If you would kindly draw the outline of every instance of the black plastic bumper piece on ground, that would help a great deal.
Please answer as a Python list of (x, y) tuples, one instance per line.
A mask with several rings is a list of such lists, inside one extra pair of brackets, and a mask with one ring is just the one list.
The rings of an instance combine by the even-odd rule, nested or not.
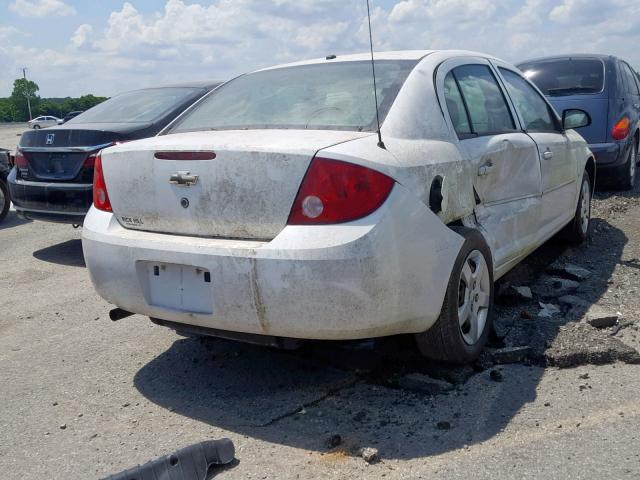
[(105, 480), (206, 480), (210, 467), (217, 465), (226, 465), (233, 461), (235, 454), (235, 449), (231, 440), (227, 438), (213, 441), (205, 441), (182, 449), (170, 455), (165, 456), (145, 464), (106, 478)]

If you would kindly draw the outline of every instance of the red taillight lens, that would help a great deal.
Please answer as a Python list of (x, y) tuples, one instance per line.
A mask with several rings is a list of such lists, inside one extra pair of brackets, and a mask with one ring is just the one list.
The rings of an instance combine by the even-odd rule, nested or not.
[(97, 156), (97, 154), (90, 154), (85, 160), (83, 164), (84, 169), (85, 168), (94, 168)]
[(154, 156), (156, 159), (165, 160), (212, 160), (216, 158), (215, 152), (211, 151), (168, 151), (166, 152), (155, 152)]
[(627, 117), (623, 117), (615, 124), (611, 132), (612, 138), (616, 140), (621, 140), (625, 139), (628, 135), (630, 131), (630, 119)]
[(14, 163), (15, 161), (15, 166), (20, 169), (23, 168), (28, 168), (28, 162), (24, 154), (20, 148), (16, 149), (15, 158)]
[(95, 207), (100, 210), (110, 212), (112, 211), (112, 209), (109, 198), (103, 172), (101, 156), (99, 153), (95, 159), (93, 189), (93, 202)]
[(390, 194), (394, 184), (394, 180), (383, 174), (365, 167), (331, 159), (319, 158), (314, 158), (304, 178), (294, 203), (287, 224), (298, 225), (331, 224), (352, 221), (369, 215), (381, 206)]

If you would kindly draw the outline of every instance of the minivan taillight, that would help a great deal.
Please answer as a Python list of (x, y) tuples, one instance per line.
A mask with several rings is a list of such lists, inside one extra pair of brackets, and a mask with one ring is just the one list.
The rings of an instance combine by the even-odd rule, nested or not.
[(312, 161), (308, 170), (303, 180), (288, 219), (288, 225), (312, 225), (341, 223), (355, 220), (367, 216), (379, 208), (389, 196), (395, 182), (390, 177), (374, 170), (361, 166), (337, 160), (316, 157)]
[(621, 140), (625, 139), (628, 135), (630, 131), (630, 119), (625, 116), (620, 119), (614, 126), (611, 132), (612, 138), (616, 140)]
[(100, 210), (108, 212), (112, 212), (112, 208), (110, 202), (104, 177), (101, 156), (99, 153), (95, 159), (93, 189), (93, 202), (95, 207)]

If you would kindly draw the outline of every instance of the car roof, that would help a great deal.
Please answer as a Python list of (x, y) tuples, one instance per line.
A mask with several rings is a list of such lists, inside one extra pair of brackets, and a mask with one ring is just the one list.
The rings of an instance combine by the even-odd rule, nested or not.
[(152, 86), (140, 89), (137, 89), (133, 91), (156, 89), (163, 88), (195, 88), (212, 89), (218, 86), (224, 82), (221, 81), (194, 81), (190, 82), (183, 82), (171, 84), (162, 85), (158, 86)]
[(567, 54), (538, 57), (519, 62), (516, 64), (521, 65), (527, 63), (556, 60), (579, 59), (598, 59), (604, 61), (615, 59), (618, 58), (612, 55), (601, 54), (575, 53), (577, 54)]
[[(462, 50), (401, 50), (399, 51), (392, 51), (374, 52), (374, 60), (378, 61), (389, 60), (409, 60), (418, 61), (432, 54), (438, 53), (442, 56), (449, 56), (453, 57), (462, 56), (472, 56), (498, 60), (497, 58), (484, 53)], [(289, 67), (317, 64), (334, 63), (357, 61), (367, 61), (371, 59), (371, 52), (341, 55), (328, 55), (327, 57), (305, 60), (283, 64), (268, 67), (256, 70), (256, 72)]]

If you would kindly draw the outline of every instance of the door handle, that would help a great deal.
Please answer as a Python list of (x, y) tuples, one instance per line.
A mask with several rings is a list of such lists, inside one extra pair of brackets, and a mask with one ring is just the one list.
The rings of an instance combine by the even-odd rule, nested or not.
[(548, 150), (543, 153), (543, 158), (546, 160), (551, 160), (549, 159), (553, 158), (553, 153), (549, 150)]
[(478, 172), (478, 176), (485, 176), (489, 174), (493, 169), (494, 167), (491, 161), (486, 162), (486, 163), (479, 167)]

